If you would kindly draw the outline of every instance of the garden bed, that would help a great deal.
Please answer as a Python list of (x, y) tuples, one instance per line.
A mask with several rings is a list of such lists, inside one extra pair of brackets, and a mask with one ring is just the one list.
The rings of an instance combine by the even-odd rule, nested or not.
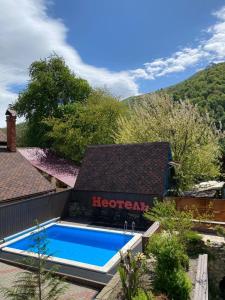
[[(119, 274), (117, 272), (111, 280), (98, 295), (95, 300), (124, 300), (122, 292), (122, 287)], [(152, 290), (152, 284), (154, 277), (154, 260), (148, 259), (147, 261), (148, 273), (147, 273), (143, 276), (141, 280), (144, 284), (144, 287), (149, 290)], [(191, 279), (192, 285), (191, 299), (194, 299), (194, 294), (196, 281), (197, 271), (198, 262), (198, 258), (191, 258), (189, 262), (189, 266), (188, 275)], [(158, 296), (158, 299), (162, 300), (161, 296)]]

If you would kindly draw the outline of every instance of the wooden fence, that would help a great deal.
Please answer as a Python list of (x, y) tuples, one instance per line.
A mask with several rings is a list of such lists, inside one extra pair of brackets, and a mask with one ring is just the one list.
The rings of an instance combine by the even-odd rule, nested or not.
[(67, 210), (71, 195), (71, 190), (66, 190), (66, 191), (55, 193), (19, 201), (15, 202), (7, 203), (0, 205), (0, 240), (7, 236), (11, 235), (26, 229), (33, 226), (36, 219), (41, 223), (56, 217), (61, 217), (67, 215)]
[(177, 209), (182, 210), (184, 210), (186, 207), (189, 208), (195, 207), (197, 209), (199, 213), (204, 213), (208, 212), (213, 214), (213, 219), (214, 221), (225, 222), (225, 199), (216, 199), (204, 198), (184, 197), (176, 197), (172, 199), (174, 199), (176, 203)]

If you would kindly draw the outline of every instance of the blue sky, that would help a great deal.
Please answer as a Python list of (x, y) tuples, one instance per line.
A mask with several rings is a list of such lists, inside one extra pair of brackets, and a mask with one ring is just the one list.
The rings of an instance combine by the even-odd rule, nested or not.
[(5, 122), (4, 112), (9, 104), (15, 101), (19, 92), (25, 87), (29, 79), (28, 74), (28, 67), (35, 60), (46, 57), (55, 52), (64, 57), (70, 68), (78, 75), (88, 80), (93, 87), (102, 87), (106, 88), (121, 99), (131, 96), (156, 90), (182, 81), (212, 62), (220, 62), (225, 60), (225, 1), (218, 0), (79, 0), (0, 0), (0, 70), (0, 128)]
[[(105, 67), (113, 71), (137, 69), (145, 63), (163, 57), (167, 57), (184, 47), (192, 47), (197, 45), (199, 41), (206, 35), (204, 31), (216, 22), (212, 12), (217, 11), (225, 4), (225, 1), (219, 0), (159, 0), (155, 1), (143, 0), (93, 0), (67, 0), (66, 2), (61, 0), (56, 0), (53, 5), (49, 7), (49, 14), (55, 18), (61, 18), (66, 26), (69, 30), (67, 39), (68, 43), (74, 46), (78, 51), (83, 60), (87, 63), (99, 67)], [(208, 61), (202, 62), (201, 66), (193, 66), (178, 74), (171, 74), (153, 81), (139, 80), (140, 93), (148, 92), (163, 87), (173, 84), (182, 80), (193, 74), (198, 68), (207, 65)]]

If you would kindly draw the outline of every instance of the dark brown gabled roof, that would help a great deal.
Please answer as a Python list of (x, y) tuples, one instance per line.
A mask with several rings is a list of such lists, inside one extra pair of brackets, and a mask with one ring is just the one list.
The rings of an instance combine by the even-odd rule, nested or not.
[(6, 144), (7, 142), (7, 138), (5, 133), (1, 130), (0, 131), (0, 144)]
[(117, 192), (145, 194), (159, 196), (163, 196), (168, 188), (169, 162), (171, 159), (171, 152), (169, 143), (165, 142), (158, 142), (154, 143), (116, 145), (92, 146), (88, 147), (88, 148), (75, 184), (75, 190), (92, 191)]
[(2, 147), (0, 150), (0, 201), (7, 201), (36, 196), (44, 193), (48, 193), (54, 191), (54, 187), (28, 162), (19, 152), (9, 152)]

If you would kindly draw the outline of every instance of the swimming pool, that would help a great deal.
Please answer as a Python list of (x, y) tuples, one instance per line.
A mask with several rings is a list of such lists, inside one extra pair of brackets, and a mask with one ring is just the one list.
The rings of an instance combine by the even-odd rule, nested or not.
[[(58, 263), (101, 272), (108, 272), (116, 262), (118, 262), (120, 258), (120, 252), (124, 252), (131, 248), (141, 235), (137, 233), (124, 232), (88, 227), (84, 227), (58, 223), (53, 223), (42, 227), (46, 236), (48, 253), (50, 256), (49, 260)], [(37, 249), (35, 249), (34, 244), (35, 235), (38, 235), (38, 229), (19, 236), (12, 240), (7, 242), (1, 246), (2, 251), (23, 255), (32, 256), (37, 256)]]

